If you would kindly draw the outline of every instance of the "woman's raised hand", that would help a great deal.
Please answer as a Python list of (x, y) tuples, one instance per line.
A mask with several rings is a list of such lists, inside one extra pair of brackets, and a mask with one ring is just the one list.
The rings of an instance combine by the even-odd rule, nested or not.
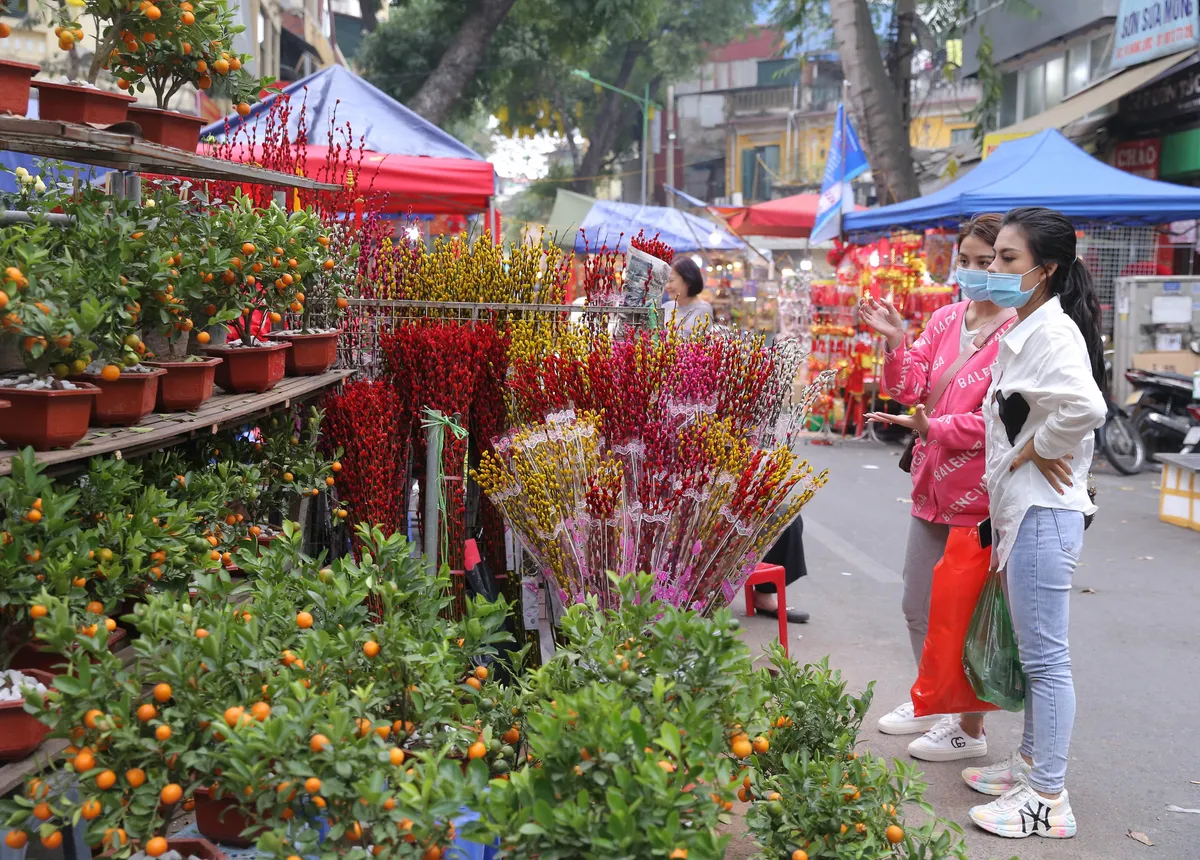
[(903, 317), (890, 301), (885, 299), (881, 301), (867, 294), (859, 301), (859, 311), (862, 321), (886, 340), (889, 351), (893, 351), (903, 345), (904, 339), (904, 324)]

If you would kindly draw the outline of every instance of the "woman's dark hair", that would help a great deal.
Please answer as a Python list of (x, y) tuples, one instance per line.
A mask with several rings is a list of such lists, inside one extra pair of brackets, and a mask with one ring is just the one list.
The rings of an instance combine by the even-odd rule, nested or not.
[(680, 277), (686, 286), (688, 296), (694, 297), (700, 295), (704, 288), (704, 279), (699, 267), (690, 256), (676, 255), (671, 264), (674, 270)]
[(981, 239), (990, 246), (994, 245), (1004, 218), (1000, 213), (983, 213), (975, 216), (960, 226), (958, 237), (958, 243), (960, 247), (965, 238), (974, 237)]
[(1091, 274), (1084, 262), (1078, 257), (1076, 231), (1071, 222), (1059, 212), (1042, 207), (1020, 207), (1008, 211), (1003, 219), (1003, 226), (1014, 225), (1020, 228), (1038, 265), (1057, 264), (1048, 284), (1050, 294), (1058, 296), (1064, 311), (1077, 325), (1087, 345), (1093, 376), (1102, 391), (1107, 387), (1102, 338), (1102, 312)]

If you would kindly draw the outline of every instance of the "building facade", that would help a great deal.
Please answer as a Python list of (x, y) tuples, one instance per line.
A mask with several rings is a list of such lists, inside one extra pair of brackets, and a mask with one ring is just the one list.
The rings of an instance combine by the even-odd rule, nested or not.
[[(838, 56), (831, 52), (811, 52), (798, 56), (782, 56), (783, 36), (768, 28), (759, 28), (746, 38), (713, 50), (695, 78), (675, 86), (673, 98), (677, 129), (675, 160), (685, 166), (676, 172), (679, 186), (694, 197), (727, 205), (742, 205), (820, 188), (844, 80)], [(970, 138), (974, 125), (966, 116), (978, 99), (978, 85), (972, 81), (947, 82), (940, 73), (915, 76), (910, 140), (917, 154), (945, 149)]]

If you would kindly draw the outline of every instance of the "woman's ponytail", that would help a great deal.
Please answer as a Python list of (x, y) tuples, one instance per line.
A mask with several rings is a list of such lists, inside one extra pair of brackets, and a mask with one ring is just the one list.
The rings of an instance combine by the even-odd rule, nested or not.
[(1024, 233), (1034, 259), (1041, 265), (1057, 264), (1049, 282), (1049, 294), (1058, 296), (1064, 312), (1075, 322), (1087, 346), (1093, 377), (1102, 391), (1106, 390), (1108, 383), (1105, 366), (1102, 333), (1102, 312), (1091, 274), (1083, 260), (1077, 256), (1075, 228), (1065, 216), (1058, 212), (1042, 207), (1021, 207), (1009, 211), (1004, 217), (1004, 225), (1019, 225)]
[(1094, 379), (1102, 391), (1107, 389), (1108, 381), (1105, 365), (1102, 332), (1102, 310), (1090, 271), (1082, 259), (1077, 256), (1067, 268), (1066, 274), (1062, 277), (1056, 272), (1050, 286), (1051, 293), (1058, 295), (1064, 312), (1073, 320), (1080, 331), (1087, 346)]

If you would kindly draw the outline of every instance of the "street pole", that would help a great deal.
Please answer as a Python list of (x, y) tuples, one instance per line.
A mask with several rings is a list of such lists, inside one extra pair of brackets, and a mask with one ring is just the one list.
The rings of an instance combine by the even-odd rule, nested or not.
[(650, 120), (650, 110), (659, 108), (656, 104), (650, 100), (650, 87), (648, 82), (644, 88), (644, 95), (639, 96), (634, 93), (592, 77), (586, 70), (577, 69), (572, 71), (572, 75), (587, 81), (599, 87), (618, 93), (632, 100), (640, 105), (643, 113), (643, 124), (641, 145), (642, 149), (641, 160), (642, 165), (641, 176), (641, 202), (644, 207), (647, 201), (649, 168), (648, 160)]
[(647, 204), (649, 169), (649, 159), (651, 155), (650, 139), (650, 123), (649, 119), (650, 103), (649, 83), (645, 85), (644, 97), (642, 101), (643, 124), (642, 143), (642, 160), (641, 197), (641, 204), (644, 208)]
[[(675, 140), (674, 101), (675, 97), (674, 86), (670, 85), (667, 89), (666, 108), (666, 123), (667, 135), (666, 166), (667, 184), (676, 187), (675, 170)], [(671, 194), (672, 207), (675, 201), (675, 195)]]

